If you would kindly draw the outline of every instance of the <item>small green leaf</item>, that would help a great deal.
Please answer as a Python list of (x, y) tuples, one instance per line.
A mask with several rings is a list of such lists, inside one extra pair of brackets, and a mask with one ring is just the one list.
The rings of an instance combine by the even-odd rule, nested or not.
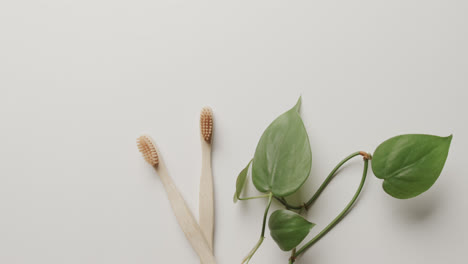
[(269, 226), (270, 232), (272, 237), (278, 245), (283, 251), (287, 251), (291, 250), (301, 243), (308, 234), (311, 228), (315, 226), (315, 224), (311, 223), (298, 214), (288, 210), (277, 210), (270, 216), (269, 221)]
[(264, 132), (257, 146), (252, 165), (252, 177), (255, 187), (262, 193), (272, 192), (275, 196), (282, 197), (292, 194), (299, 189), (309, 176), (311, 168), (311, 163), (312, 155), (308, 136), (302, 120), (298, 113), (301, 103), (300, 97), (297, 104), (291, 109), (274, 120)]
[(252, 159), (247, 165), (240, 173), (237, 178), (236, 183), (236, 189), (233, 200), (235, 204), (237, 202), (240, 197), (240, 195), (245, 184), (245, 183), (250, 165), (252, 163)]
[(448, 153), (452, 137), (442, 137), (430, 135), (416, 134), (410, 134), (393, 137), (387, 140), (377, 147), (372, 160), (372, 170), (377, 178), (384, 179), (383, 188), (388, 194), (396, 198), (402, 199), (406, 199), (414, 197), (428, 190), (435, 182), (439, 176), (444, 166)]

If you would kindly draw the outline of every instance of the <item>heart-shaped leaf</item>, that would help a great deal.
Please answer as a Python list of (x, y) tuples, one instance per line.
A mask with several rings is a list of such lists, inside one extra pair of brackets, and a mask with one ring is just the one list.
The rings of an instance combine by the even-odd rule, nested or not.
[(316, 225), (308, 221), (298, 214), (288, 210), (277, 210), (270, 216), (269, 221), (269, 226), (270, 232), (272, 237), (278, 245), (283, 251), (287, 251), (291, 250), (301, 243), (308, 234), (311, 228)]
[(236, 183), (236, 189), (233, 200), (235, 204), (237, 202), (239, 198), (243, 188), (244, 187), (250, 165), (252, 163), (252, 159), (247, 165), (240, 173), (237, 178)]
[(298, 190), (308, 177), (311, 169), (311, 161), (312, 157), (310, 145), (307, 133), (302, 120), (298, 113), (301, 103), (300, 97), (297, 104), (291, 109), (274, 120), (264, 132), (257, 146), (253, 161), (252, 170), (252, 176), (255, 187), (261, 192), (272, 192), (275, 196), (282, 197), (289, 195)]
[(431, 135), (415, 134), (402, 135), (391, 138), (379, 145), (374, 153), (372, 161), (372, 170), (377, 178), (384, 179), (383, 188), (388, 194), (396, 198), (405, 199), (414, 197), (428, 190), (435, 182), (439, 176), (444, 166), (448, 153), (452, 137), (440, 137)]

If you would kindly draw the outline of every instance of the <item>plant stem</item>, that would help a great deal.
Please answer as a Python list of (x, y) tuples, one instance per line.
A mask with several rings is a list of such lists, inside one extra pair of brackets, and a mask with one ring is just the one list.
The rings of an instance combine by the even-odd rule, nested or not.
[(265, 195), (255, 196), (251, 197), (241, 198), (239, 196), (238, 200), (248, 200), (262, 198), (267, 198), (271, 195), (267, 194)]
[(284, 197), (273, 197), (286, 207), (286, 209), (300, 210), (304, 208), (306, 209), (306, 210), (310, 208), (312, 204), (316, 201), (323, 191), (331, 181), (335, 175), (338, 170), (339, 169), (348, 161), (354, 157), (361, 155), (367, 157), (367, 153), (360, 151), (358, 151), (351, 154), (345, 158), (339, 163), (335, 166), (335, 167), (330, 173), (322, 184), (316, 192), (309, 200), (309, 201), (303, 204), (298, 206), (289, 204), (285, 199)]
[(262, 228), (261, 236), (264, 237), (265, 230), (267, 217), (268, 216), (268, 212), (271, 205), (272, 201), (273, 194), (271, 192), (269, 195), (269, 198), (267, 206), (264, 213)]
[(245, 263), (249, 263), (250, 260), (256, 252), (261, 245), (265, 237), (261, 236), (260, 238), (254, 247), (244, 259), (242, 262), (242, 264)]
[(242, 264), (244, 263), (248, 263), (253, 256), (256, 252), (262, 243), (265, 237), (265, 232), (266, 222), (268, 214), (269, 208), (270, 208), (273, 196), (273, 194), (269, 192), (268, 197), (269, 198), (267, 206), (265, 210), (263, 219), (261, 235), (258, 241), (254, 247), (244, 259), (242, 262)]
[(294, 248), (291, 253), (291, 256), (289, 260), (289, 264), (291, 264), (295, 262), (295, 256), (294, 256), (296, 252), (296, 248)]
[(273, 197), (286, 207), (286, 209), (300, 210), (305, 207), (304, 206), (304, 205), (299, 206), (295, 206), (290, 204), (282, 197), (279, 197), (275, 196)]
[(305, 208), (309, 210), (310, 207), (317, 199), (333, 178), (336, 172), (348, 161), (354, 157), (360, 155), (362, 155), (362, 152), (358, 151), (351, 154), (345, 158), (339, 163), (335, 166), (335, 167), (330, 173), (322, 184), (313, 196), (311, 197), (309, 201), (305, 203)]
[[(363, 174), (360, 185), (359, 186), (355, 194), (352, 199), (341, 213), (327, 226), (318, 234), (311, 240), (308, 242), (294, 254), (294, 258), (292, 258), (293, 262), (289, 261), (291, 262), (289, 263), (294, 263), (294, 259), (314, 244), (333, 228), (346, 214), (351, 208), (357, 199), (364, 185), (366, 179), (368, 167), (368, 161), (369, 157), (364, 156), (364, 165)], [(349, 158), (353, 158), (351, 156), (351, 154)]]

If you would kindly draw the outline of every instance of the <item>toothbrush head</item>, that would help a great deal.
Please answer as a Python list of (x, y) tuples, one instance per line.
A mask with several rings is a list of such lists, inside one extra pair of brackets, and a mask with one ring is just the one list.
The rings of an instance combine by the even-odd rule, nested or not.
[(157, 166), (159, 163), (159, 159), (155, 144), (151, 137), (147, 135), (142, 135), (144, 136), (140, 136), (137, 140), (137, 145), (139, 150), (142, 154), (144, 158), (149, 164), (153, 166)]
[(201, 135), (206, 142), (211, 143), (212, 136), (213, 130), (213, 113), (210, 107), (204, 107), (201, 112), (200, 119), (200, 123)]

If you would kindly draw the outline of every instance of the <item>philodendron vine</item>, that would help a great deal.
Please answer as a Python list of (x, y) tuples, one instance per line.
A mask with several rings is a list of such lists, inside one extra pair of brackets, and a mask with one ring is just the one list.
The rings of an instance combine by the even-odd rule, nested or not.
[[(292, 205), (284, 198), (298, 190), (308, 178), (311, 170), (312, 154), (307, 133), (299, 113), (301, 97), (293, 108), (281, 115), (269, 125), (261, 137), (252, 160), (248, 164), (240, 173), (237, 179), (234, 201), (262, 198), (269, 199), (264, 213), (261, 232), (259, 240), (241, 263), (248, 263), (264, 240), (267, 221), (271, 236), (282, 251), (291, 251), (290, 264), (295, 262), (298, 257), (313, 245), (340, 221), (351, 208), (357, 199), (362, 189), (366, 179), (369, 161), (373, 172), (376, 177), (383, 180), (383, 188), (386, 193), (398, 199), (407, 199), (417, 196), (426, 191), (434, 184), (443, 169), (448, 153), (452, 136), (443, 137), (421, 134), (414, 134), (400, 135), (389, 139), (379, 145), (372, 155), (362, 151), (358, 151), (351, 154), (338, 163), (312, 197), (301, 205)], [(330, 182), (339, 168), (348, 161), (357, 156), (362, 156), (364, 165), (361, 182), (354, 196), (341, 213), (319, 233), (309, 241), (299, 246), (315, 225), (304, 218), (300, 213), (310, 208)], [(240, 196), (249, 171), (251, 171), (252, 180), (257, 190), (264, 194), (256, 196), (244, 198)], [(273, 200), (279, 201), (285, 208), (274, 212), (268, 217), (269, 208)]]

